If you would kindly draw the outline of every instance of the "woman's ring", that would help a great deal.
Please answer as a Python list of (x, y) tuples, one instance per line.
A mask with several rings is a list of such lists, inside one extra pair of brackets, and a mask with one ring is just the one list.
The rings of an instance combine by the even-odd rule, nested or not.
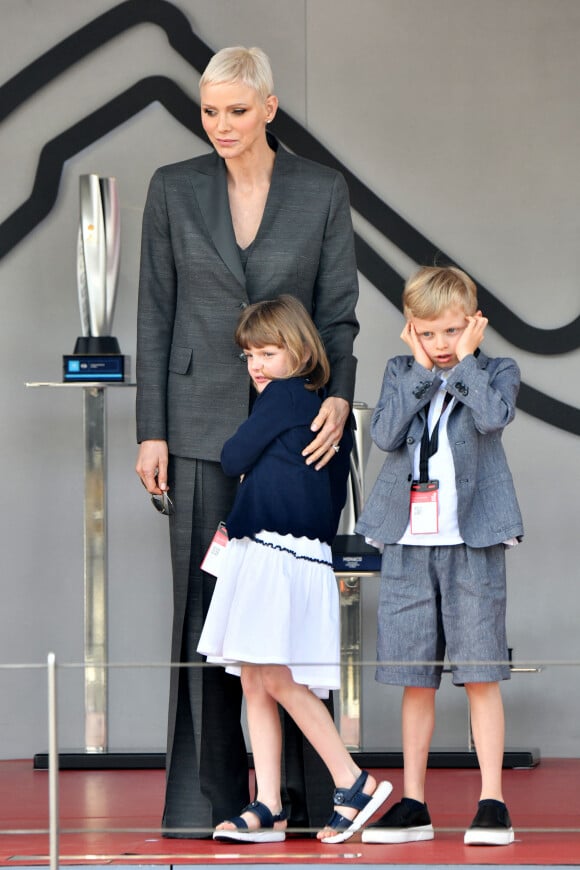
[(338, 453), (340, 449), (340, 445), (338, 444), (333, 444), (332, 446), (336, 454), (337, 453)]

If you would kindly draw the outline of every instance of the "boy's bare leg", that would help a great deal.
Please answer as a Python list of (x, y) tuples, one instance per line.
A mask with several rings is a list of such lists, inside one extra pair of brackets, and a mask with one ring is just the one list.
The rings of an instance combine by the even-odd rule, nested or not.
[(505, 725), (503, 704), (499, 682), (491, 683), (473, 683), (465, 685), (470, 705), (471, 725), (474, 742), (481, 773), (481, 799), (493, 799), (503, 802), (502, 783), (502, 773), (505, 737)]
[(403, 791), (404, 797), (411, 798), (420, 802), (425, 803), (425, 781), (429, 750), (435, 725), (435, 689), (412, 687), (405, 687), (403, 694), (402, 707), (402, 734), (404, 765), (404, 784)]

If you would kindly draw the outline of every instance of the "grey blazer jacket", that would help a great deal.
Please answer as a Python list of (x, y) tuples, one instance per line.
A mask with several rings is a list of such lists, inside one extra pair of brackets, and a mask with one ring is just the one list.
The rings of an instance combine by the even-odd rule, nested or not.
[(352, 344), (358, 329), (355, 313), (358, 286), (352, 226), (347, 188), (343, 177), (335, 171), (289, 153), (269, 135), (269, 145), (277, 151), (271, 185), (261, 225), (250, 250), (244, 275), (234, 234), (229, 207), (225, 165), (215, 152), (158, 169), (152, 178), (143, 217), (137, 345), (137, 440), (167, 439), (170, 452), (179, 456), (219, 461), (221, 447), (248, 415), (249, 378), (233, 336), (241, 309), (249, 303), (289, 293), (298, 297), (312, 314), (327, 349), (333, 373), (329, 393), (352, 402), (356, 367)]
[[(501, 441), (503, 429), (513, 419), (520, 377), (516, 362), (507, 358), (490, 358), (479, 352), (463, 359), (454, 369), (447, 383), (447, 390), (458, 400), (450, 412), (447, 431), (454, 462), (458, 502), (458, 524), (463, 540), (471, 547), (487, 547), (523, 535), (523, 525), (512, 478)], [(441, 384), (441, 378), (416, 362), (412, 356), (400, 356), (388, 361), (380, 397), (371, 422), (371, 435), (378, 447), (389, 453), (357, 524), (356, 531), (378, 541), (390, 544), (397, 542), (404, 533), (409, 517), (414, 451), (422, 436), (430, 401)]]

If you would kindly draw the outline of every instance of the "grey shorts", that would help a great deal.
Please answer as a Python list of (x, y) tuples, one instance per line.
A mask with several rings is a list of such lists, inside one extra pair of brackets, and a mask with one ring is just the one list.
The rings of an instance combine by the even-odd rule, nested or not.
[(440, 547), (395, 545), (385, 545), (382, 561), (380, 594), (378, 612), (377, 681), (389, 684), (430, 688), (439, 688), (443, 663), (446, 652), (454, 685), (510, 679), (505, 622), (506, 604), (505, 551), (503, 545), (474, 549), (463, 544)]

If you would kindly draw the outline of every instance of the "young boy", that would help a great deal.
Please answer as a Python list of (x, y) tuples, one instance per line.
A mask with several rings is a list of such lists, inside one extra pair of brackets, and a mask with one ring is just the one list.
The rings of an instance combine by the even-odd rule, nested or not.
[(402, 729), (404, 764), (404, 797), (363, 833), (363, 843), (398, 843), (432, 839), (434, 835), (424, 793), (428, 754), (435, 723), (435, 693), (440, 684), (443, 659), (447, 651), (455, 685), (464, 685), (468, 696), (474, 741), (481, 773), (481, 797), (475, 818), (465, 834), (465, 844), (507, 845), (515, 838), (502, 793), (504, 718), (499, 681), (510, 678), (505, 623), (505, 548), (523, 537), (521, 514), (501, 441), (502, 430), (513, 420), (520, 376), (514, 360), (487, 357), (479, 349), (488, 321), (478, 309), (475, 283), (457, 267), (423, 267), (407, 282), (402, 296), (406, 321), (401, 337), (413, 354), (395, 357), (387, 363), (380, 398), (372, 418), (371, 434), (378, 447), (389, 453), (355, 529), (383, 549), (378, 621), (377, 681), (403, 686)]

